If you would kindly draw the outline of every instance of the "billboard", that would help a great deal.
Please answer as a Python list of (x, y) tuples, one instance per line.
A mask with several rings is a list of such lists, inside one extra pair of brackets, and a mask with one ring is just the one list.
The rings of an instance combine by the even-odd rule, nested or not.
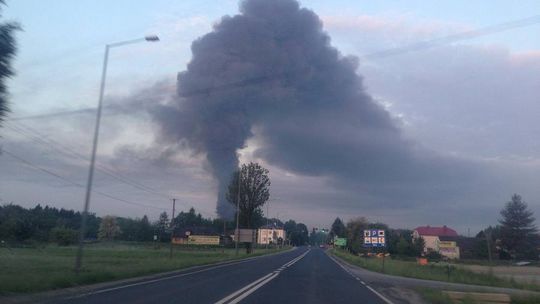
[(385, 231), (380, 229), (370, 229), (368, 230), (364, 230), (364, 242), (363, 246), (366, 247), (385, 247), (386, 245)]
[[(250, 243), (254, 242), (256, 235), (255, 236), (256, 230), (254, 229), (239, 229), (239, 242), (242, 243)], [(236, 231), (235, 233), (232, 237), (234, 240), (236, 236)]]
[(457, 243), (454, 241), (440, 241), (439, 244), (439, 248), (455, 248), (457, 247)]
[(189, 235), (188, 238), (188, 244), (199, 245), (219, 245), (220, 237), (216, 235), (217, 236), (211, 235)]

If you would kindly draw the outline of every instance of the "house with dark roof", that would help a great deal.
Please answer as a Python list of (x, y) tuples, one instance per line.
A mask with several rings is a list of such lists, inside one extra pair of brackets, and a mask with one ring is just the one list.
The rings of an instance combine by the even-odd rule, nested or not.
[(456, 242), (458, 235), (455, 230), (450, 228), (445, 225), (441, 227), (433, 227), (429, 226), (422, 226), (418, 227), (413, 230), (413, 239), (417, 239), (421, 237), (424, 241), (424, 253), (437, 252), (442, 255), (448, 258), (453, 259), (460, 259), (460, 251), (459, 247)]

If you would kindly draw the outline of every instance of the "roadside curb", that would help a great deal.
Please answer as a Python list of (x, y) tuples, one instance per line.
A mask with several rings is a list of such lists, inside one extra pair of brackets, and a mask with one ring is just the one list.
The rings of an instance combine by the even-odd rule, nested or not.
[(352, 264), (331, 253), (327, 252), (328, 255), (341, 265), (348, 268), (351, 271), (360, 276), (365, 280), (376, 285), (385, 285), (392, 284), (410, 288), (430, 288), (444, 290), (467, 292), (505, 293), (518, 296), (540, 296), (540, 292), (532, 291), (528, 290), (500, 287), (487, 286), (456, 283), (440, 281), (412, 278), (385, 274), (368, 270)]
[(71, 297), (104, 289), (117, 287), (128, 284), (134, 284), (141, 283), (152, 280), (164, 279), (192, 271), (201, 270), (218, 266), (225, 266), (228, 264), (240, 263), (276, 255), (283, 254), (296, 250), (299, 247), (293, 247), (287, 250), (245, 258), (229, 260), (208, 264), (192, 266), (176, 270), (151, 274), (112, 281), (97, 283), (53, 290), (29, 294), (25, 294), (6, 296), (0, 296), (0, 303), (6, 304), (46, 303), (63, 298)]

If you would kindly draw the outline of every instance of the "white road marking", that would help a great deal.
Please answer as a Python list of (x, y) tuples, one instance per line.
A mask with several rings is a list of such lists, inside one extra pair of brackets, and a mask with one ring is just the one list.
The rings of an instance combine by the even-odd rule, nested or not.
[(235, 304), (237, 303), (258, 289), (263, 286), (270, 281), (279, 275), (279, 273), (274, 273), (273, 275), (262, 282), (261, 282), (255, 286), (238, 297), (229, 303), (230, 304)]
[[(394, 303), (371, 287), (364, 282), (362, 281), (359, 282), (366, 287), (371, 291), (385, 302), (388, 304), (394, 304)], [(354, 275), (340, 263), (335, 259), (329, 255), (327, 253), (327, 256), (343, 269), (349, 274), (357, 279), (359, 279)]]
[(381, 294), (371, 287), (367, 285), (365, 285), (366, 287), (378, 296), (384, 301), (388, 304), (393, 304), (393, 302), (392, 302)]
[(216, 304), (235, 304), (239, 302), (275, 278), (286, 268), (291, 266), (300, 260), (306, 255), (308, 254), (311, 249), (308, 249), (306, 252), (283, 265), (276, 270), (240, 289), (232, 293), (231, 294), (215, 303)]
[(273, 275), (274, 275), (274, 273), (270, 273), (265, 276), (247, 285), (243, 288), (233, 293), (219, 301), (214, 304), (222, 304), (228, 301), (237, 296), (246, 290), (257, 284), (262, 281)]
[[(153, 283), (167, 280), (186, 276), (220, 268), (245, 263), (257, 259), (274, 255), (275, 254), (265, 255), (243, 259), (243, 260), (235, 262), (225, 262), (222, 264), (194, 271), (160, 278), (149, 280), (139, 282), (120, 286), (94, 291), (71, 297), (66, 298), (68, 299), (79, 298), (108, 292), (118, 290), (135, 286), (144, 285)], [(278, 254), (285, 253), (288, 251), (277, 253)], [(199, 267), (205, 267), (204, 265)]]

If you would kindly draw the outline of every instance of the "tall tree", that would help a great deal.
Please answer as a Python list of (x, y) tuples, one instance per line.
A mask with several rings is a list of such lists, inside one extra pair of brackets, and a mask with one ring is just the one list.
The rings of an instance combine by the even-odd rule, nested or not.
[(295, 231), (297, 224), (295, 221), (291, 219), (284, 223), (284, 227), (283, 227), (285, 231), (287, 237), (288, 237)]
[(528, 209), (527, 203), (523, 201), (520, 195), (514, 194), (511, 199), (500, 212), (501, 216), (499, 222), (501, 226), (501, 241), (503, 249), (504, 249), (514, 257), (527, 256), (534, 257), (538, 255), (534, 252), (530, 252), (533, 245), (534, 240), (537, 229), (534, 223), (535, 219), (533, 216), (533, 212)]
[(227, 199), (230, 203), (236, 206), (238, 197), (238, 189), (240, 184), (240, 198), (239, 202), (240, 216), (240, 226), (247, 228), (254, 228), (254, 221), (259, 215), (262, 219), (262, 211), (261, 207), (267, 202), (270, 196), (269, 189), (270, 184), (270, 179), (268, 175), (269, 171), (257, 163), (252, 162), (248, 164), (243, 164), (239, 175), (239, 171), (235, 172), (228, 188)]
[(338, 237), (346, 237), (346, 229), (345, 225), (342, 220), (338, 217), (337, 217), (333, 223), (331, 227), (331, 230), (329, 235), (331, 238)]
[(159, 220), (156, 223), (156, 227), (159, 240), (163, 242), (169, 240), (168, 230), (169, 224), (169, 219), (167, 214), (165, 211), (160, 214)]
[(308, 229), (306, 225), (302, 223), (298, 223), (295, 228), (295, 230), (291, 238), (291, 241), (293, 245), (298, 246), (305, 245), (309, 240), (309, 233)]
[[(16, 44), (14, 32), (20, 29), (19, 23), (11, 22), (0, 23), (0, 127), (6, 114), (9, 110), (8, 103), (8, 95), (6, 82), (8, 78), (12, 77), (14, 73), (11, 63), (16, 53)], [(0, 18), (1, 16), (1, 6), (6, 4), (4, 0), (0, 0)]]
[[(350, 250), (356, 253), (360, 252), (362, 248), (364, 241), (364, 235), (363, 233), (365, 229), (368, 229), (369, 221), (364, 217), (357, 217), (359, 218), (352, 219), (347, 222), (346, 229), (347, 233), (346, 234), (348, 240), (347, 245)], [(337, 227), (340, 225), (338, 223), (334, 222)], [(338, 230), (342, 228), (337, 228), (338, 229)]]
[(99, 239), (110, 241), (114, 240), (120, 233), (121, 231), (116, 221), (116, 217), (107, 215), (103, 217), (100, 225), (98, 235)]

